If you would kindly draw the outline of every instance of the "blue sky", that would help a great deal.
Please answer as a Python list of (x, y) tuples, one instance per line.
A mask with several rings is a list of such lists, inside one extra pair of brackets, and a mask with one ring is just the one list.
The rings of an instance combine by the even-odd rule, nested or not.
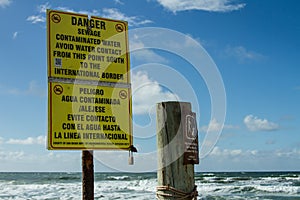
[[(200, 165), (196, 166), (197, 171), (299, 170), (300, 162), (300, 78), (300, 2), (295, 0), (282, 1), (260, 0), (245, 1), (218, 0), (212, 1), (196, 0), (137, 0), (127, 1), (123, 0), (83, 1), (0, 0), (1, 43), (0, 48), (1, 69), (0, 78), (0, 171), (81, 171), (81, 151), (46, 151), (45, 138), (47, 131), (47, 61), (45, 8), (83, 13), (103, 17), (129, 21), (130, 48), (136, 50), (131, 52), (132, 84), (133, 89), (134, 141), (140, 152), (136, 156), (136, 166), (127, 166), (127, 152), (96, 152), (95, 171), (120, 170), (133, 171), (156, 170), (155, 103), (166, 100), (178, 100), (192, 102), (193, 110), (197, 111), (200, 145), (204, 145), (206, 135), (215, 132), (222, 132), (210, 153), (201, 158)], [(226, 111), (225, 123), (212, 115), (212, 98), (218, 99), (218, 95), (212, 95), (209, 83), (191, 64), (185, 54), (197, 57), (197, 52), (193, 51), (195, 43), (201, 44), (215, 64), (225, 89), (226, 99), (224, 103)], [(155, 39), (156, 48), (148, 48), (154, 35), (147, 27), (153, 27), (172, 31), (172, 39), (178, 34), (185, 36), (186, 40), (176, 41), (168, 46), (164, 43), (168, 39), (159, 38)], [(218, 80), (217, 76), (211, 75), (209, 79), (213, 82)], [(169, 49), (177, 49), (182, 55), (176, 54)]]

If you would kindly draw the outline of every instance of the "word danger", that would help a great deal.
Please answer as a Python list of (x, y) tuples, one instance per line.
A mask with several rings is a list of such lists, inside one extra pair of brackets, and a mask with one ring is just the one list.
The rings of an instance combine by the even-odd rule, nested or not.
[(101, 35), (100, 31), (94, 30), (93, 32), (92, 28), (94, 28), (102, 30), (106, 30), (106, 26), (105, 21), (98, 20), (94, 19), (83, 18), (79, 17), (74, 17), (74, 15), (71, 19), (71, 24), (77, 26), (82, 27), (86, 27), (84, 28), (78, 28), (78, 32), (76, 32), (80, 35), (94, 36), (101, 37)]
[(92, 18), (92, 19), (77, 17), (72, 16), (71, 20), (71, 24), (77, 26), (83, 27), (87, 27), (99, 29), (106, 30), (106, 25), (105, 21), (103, 21), (95, 19)]

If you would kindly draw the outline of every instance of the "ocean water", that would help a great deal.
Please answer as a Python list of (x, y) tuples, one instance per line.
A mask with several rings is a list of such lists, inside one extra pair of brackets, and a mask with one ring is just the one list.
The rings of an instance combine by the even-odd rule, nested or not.
[[(209, 200), (245, 200), (252, 199), (275, 200), (300, 200), (300, 172), (229, 172), (223, 173), (219, 172), (217, 173), (196, 173), (195, 177), (199, 195), (198, 199)], [(81, 200), (81, 173), (0, 173), (0, 199), (7, 200)], [(141, 200), (152, 200), (156, 199), (155, 194), (155, 189), (157, 185), (156, 173), (140, 173), (136, 174), (130, 173), (95, 173), (95, 199), (106, 200), (120, 199)]]

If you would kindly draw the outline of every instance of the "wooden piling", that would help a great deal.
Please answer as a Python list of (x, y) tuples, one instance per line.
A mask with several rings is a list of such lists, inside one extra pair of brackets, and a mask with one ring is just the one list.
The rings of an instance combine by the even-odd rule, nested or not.
[(183, 140), (184, 129), (182, 119), (182, 115), (185, 113), (191, 113), (191, 104), (186, 102), (163, 102), (158, 104), (157, 105), (157, 137), (158, 159), (158, 167), (157, 176), (158, 180), (157, 195), (157, 199), (168, 200), (173, 200), (177, 199), (192, 200), (197, 199), (197, 194), (194, 177), (194, 165), (190, 164), (184, 165), (184, 160), (183, 156), (184, 152), (184, 138)]
[(94, 172), (93, 155), (93, 151), (85, 150), (83, 150), (82, 153), (82, 200), (94, 200)]

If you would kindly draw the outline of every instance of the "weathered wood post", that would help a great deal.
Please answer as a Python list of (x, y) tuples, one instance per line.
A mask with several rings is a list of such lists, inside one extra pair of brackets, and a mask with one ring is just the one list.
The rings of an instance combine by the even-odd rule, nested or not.
[(186, 164), (187, 158), (186, 150), (190, 147), (186, 147), (187, 143), (184, 138), (186, 125), (185, 121), (185, 117), (191, 113), (191, 104), (186, 102), (163, 102), (157, 104), (157, 135), (158, 157), (158, 167), (157, 176), (158, 180), (157, 193), (157, 198), (164, 200), (173, 200), (177, 199), (188, 200), (192, 200), (197, 199), (197, 191), (195, 186), (194, 173), (194, 164), (199, 163), (198, 156), (198, 135), (197, 138), (197, 146), (190, 146), (197, 150), (197, 158), (190, 159), (192, 164)]
[(94, 174), (93, 155), (93, 151), (85, 150), (83, 150), (82, 153), (82, 200), (94, 200)]

